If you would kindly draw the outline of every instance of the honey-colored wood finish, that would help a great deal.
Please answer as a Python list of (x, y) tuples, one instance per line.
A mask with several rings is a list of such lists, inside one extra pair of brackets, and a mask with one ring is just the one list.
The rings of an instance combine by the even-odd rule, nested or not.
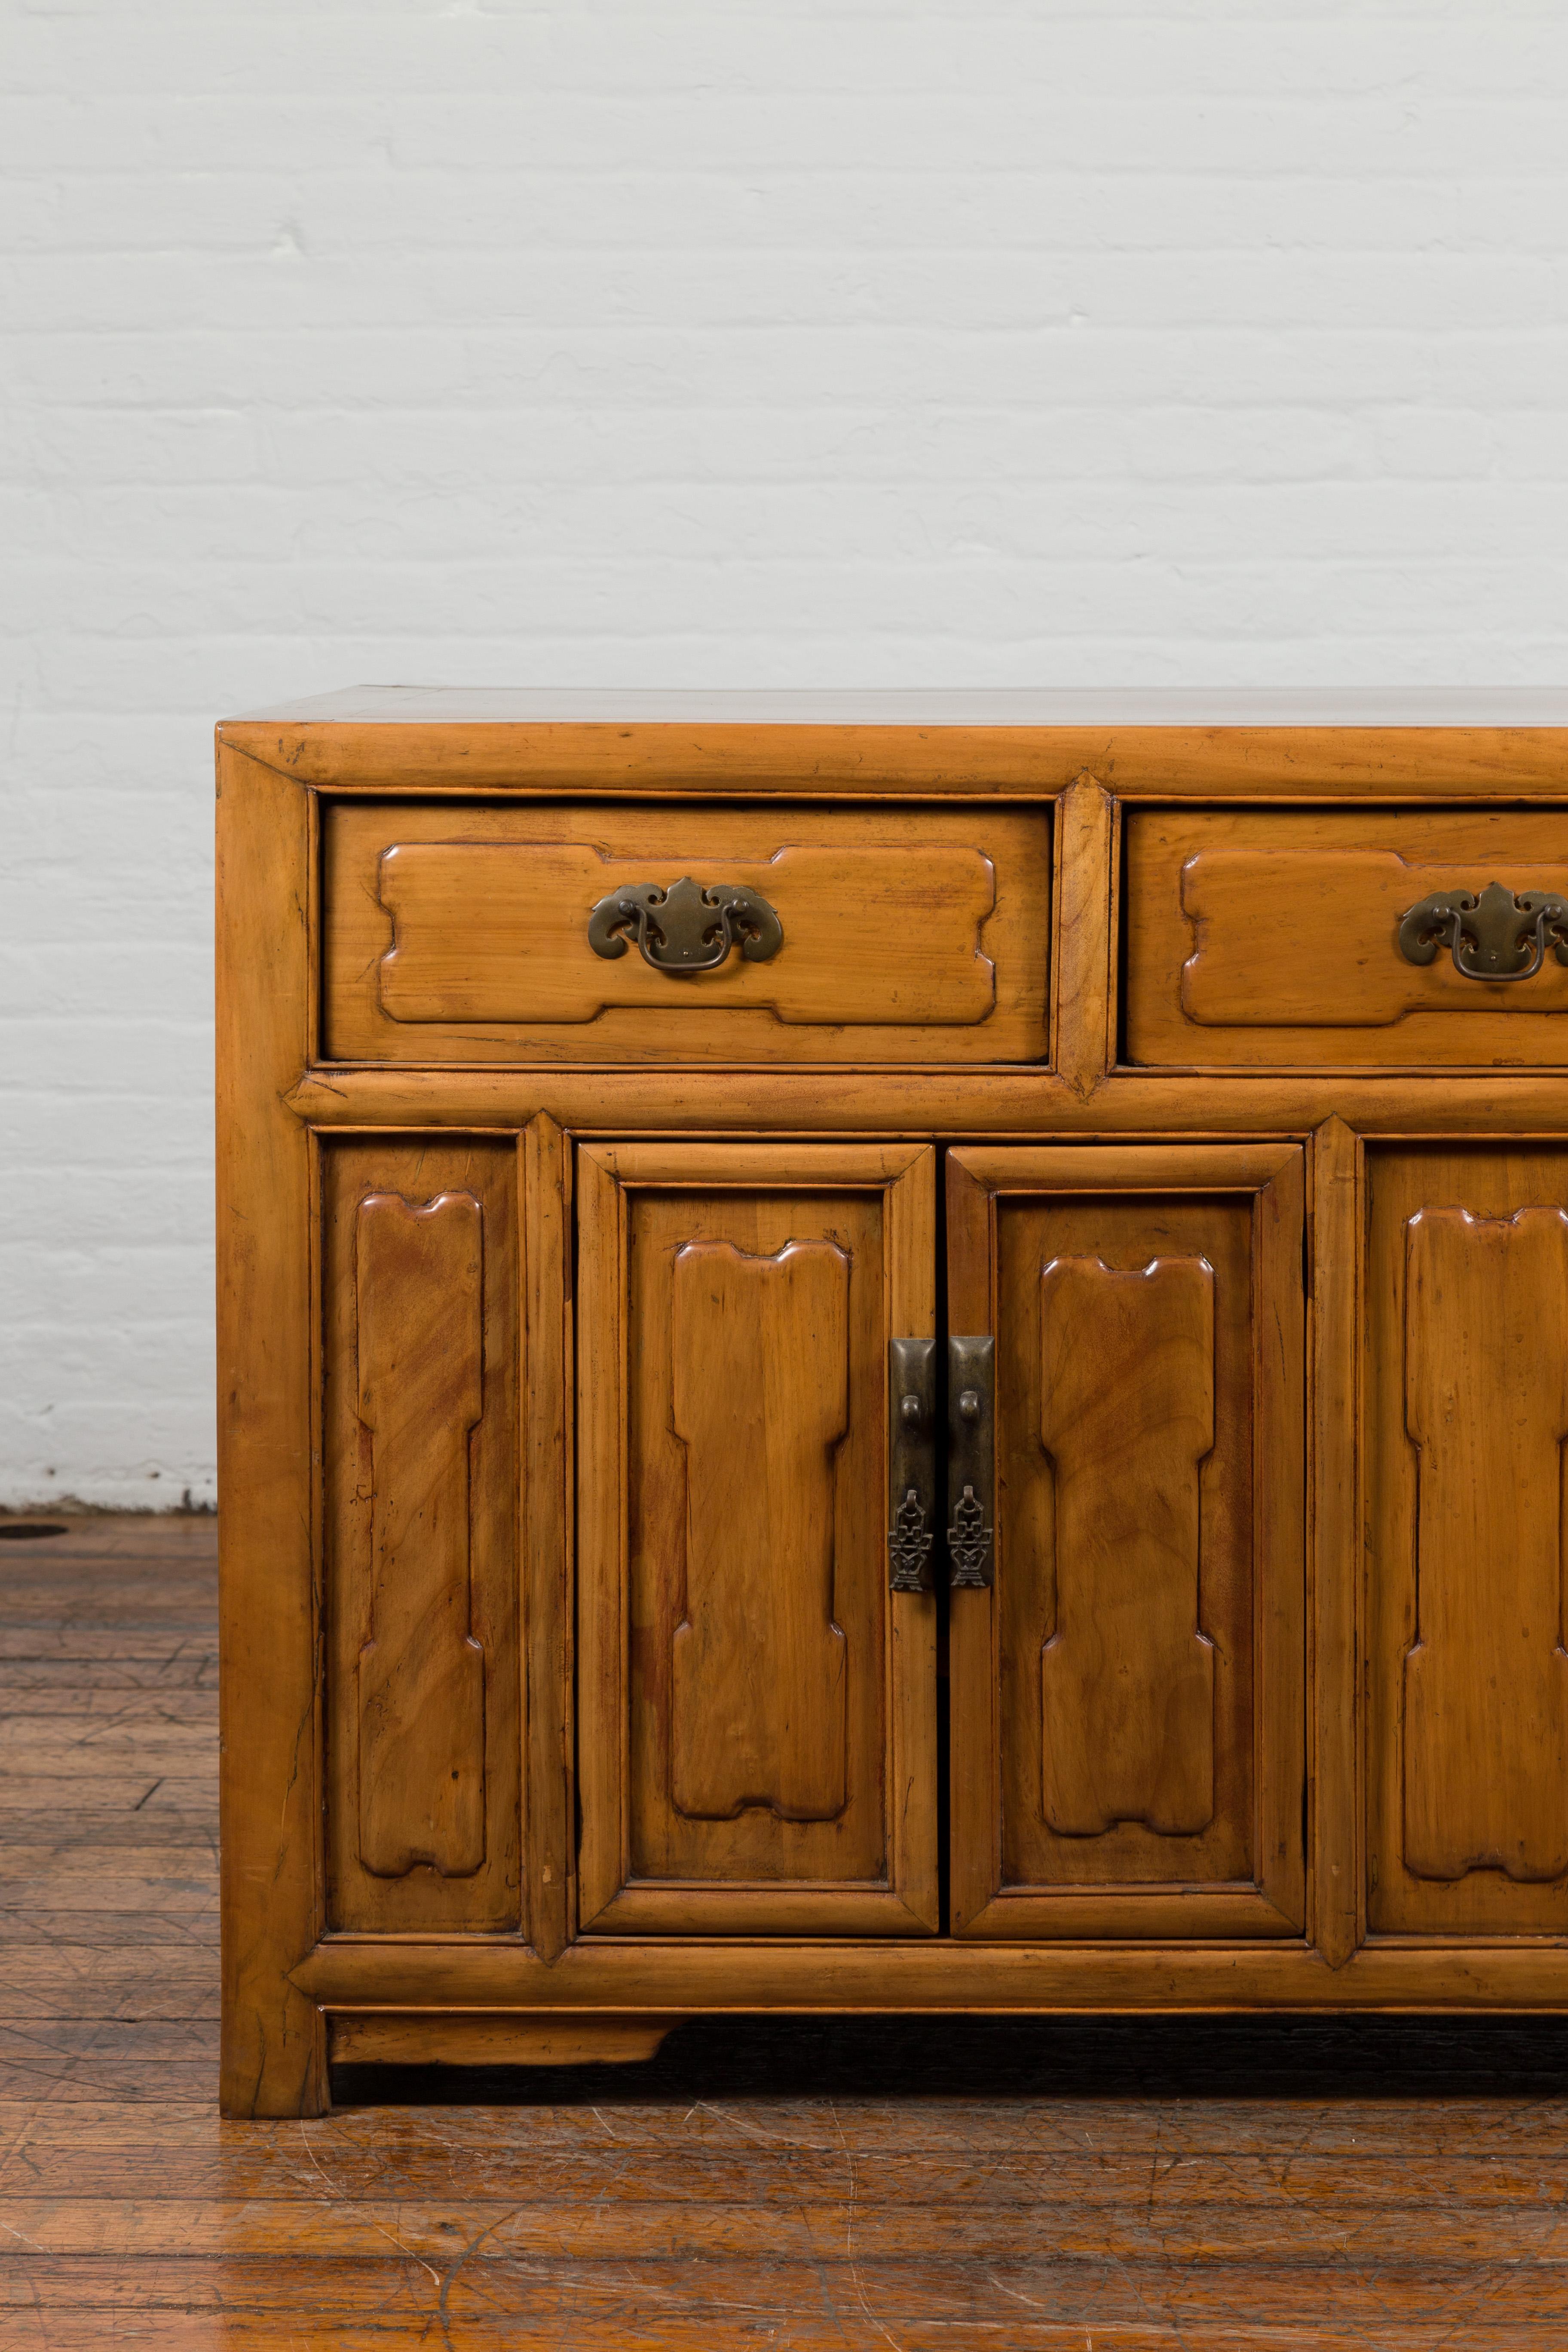
[(888, 1339), (934, 1328), (933, 1159), (930, 1146), (752, 1147), (723, 1145), (590, 1146), (580, 1154), (579, 1782), (583, 1811), (581, 1925), (592, 1933), (931, 1932), (936, 1914), (934, 1595), (889, 1592), (885, 1523)]
[[(632, 2047), (673, 2020), (741, 2011), (1559, 2007), (1568, 2000), (1568, 1748), (1560, 1606), (1567, 1106), (1555, 958), (1524, 983), (1479, 983), (1398, 956), (1397, 916), (1436, 884), (1563, 881), (1568, 728), (1459, 709), (1447, 727), (1346, 709), (1334, 725), (1140, 723), (1137, 707), (733, 708), (556, 717), (530, 699), (365, 694), (225, 726), (219, 741), (220, 1345), (224, 1528), (225, 2105), (236, 2116), (308, 2113), (326, 2100), (328, 2053)], [(996, 1583), (951, 1594), (939, 1532), (933, 1592), (889, 1592), (885, 1527), (890, 1337), (996, 1335)], [(779, 907), (787, 949), (679, 980), (586, 947), (593, 896), (646, 875), (743, 882)]]
[(1526, 981), (1479, 982), (1458, 971), (1446, 949), (1425, 967), (1409, 962), (1397, 945), (1401, 917), (1436, 890), (1479, 892), (1494, 880), (1510, 890), (1568, 893), (1568, 835), (1563, 815), (1426, 809), (1396, 812), (1135, 811), (1126, 826), (1127, 1058), (1131, 1063), (1240, 1066), (1561, 1064), (1568, 1060), (1568, 966), (1549, 952), (1539, 972)]
[(572, 1699), (574, 1660), (572, 1618), (573, 1502), (569, 1462), (573, 1361), (570, 1295), (574, 1261), (571, 1230), (570, 1160), (560, 1127), (542, 1112), (524, 1129), (521, 1150), (525, 1403), (522, 1419), (525, 1716), (522, 1837), (526, 1929), (531, 1945), (547, 1965), (557, 1958), (570, 1938), (575, 1917), (575, 1840)]
[(1054, 1060), (1061, 1078), (1085, 1100), (1099, 1087), (1115, 1056), (1116, 1005), (1112, 963), (1115, 933), (1113, 913), (1119, 849), (1116, 805), (1100, 785), (1086, 776), (1074, 782), (1062, 796), (1058, 826), (1058, 922), (1055, 957)]
[(416, 2011), (404, 2015), (395, 2011), (339, 2012), (330, 2022), (329, 2056), (333, 2065), (578, 2066), (645, 2061), (656, 2055), (668, 2034), (685, 2021), (665, 2012), (547, 2011), (533, 2015), (514, 2011), (432, 2016)]
[(1373, 1157), (1368, 1265), (1367, 1451), (1372, 1803), (1369, 1924), (1374, 1932), (1561, 1935), (1568, 1912), (1568, 1660), (1563, 1645), (1564, 1441), (1568, 1439), (1568, 1151), (1521, 1145), (1377, 1151)]
[[(432, 1062), (766, 1060), (1044, 1060), (1051, 888), (1048, 809), (857, 810), (809, 803), (775, 809), (560, 804), (416, 808), (329, 802), (323, 820), (324, 1048), (330, 1059)], [(719, 969), (685, 974), (657, 971), (633, 948), (608, 961), (590, 946), (587, 923), (596, 902), (619, 887), (652, 882), (665, 888), (685, 876), (703, 887), (735, 882), (763, 896), (783, 924), (783, 947), (765, 961), (733, 953)]]
[(517, 1150), (510, 1139), (326, 1138), (320, 1173), (323, 1216), (325, 1572), (328, 1918), (333, 1929), (517, 1931), (521, 1927), (521, 1703), (518, 1478), (520, 1308)]
[(1365, 1918), (1363, 1750), (1365, 1712), (1362, 1665), (1363, 1545), (1360, 1495), (1359, 1382), (1363, 1356), (1360, 1234), (1363, 1182), (1363, 1144), (1345, 1120), (1331, 1116), (1310, 1138), (1308, 1265), (1310, 1343), (1309, 1414), (1310, 1496), (1307, 1689), (1310, 1695), (1310, 1769), (1307, 1820), (1314, 1942), (1331, 1968), (1343, 1968), (1363, 1937)]
[(222, 1533), (220, 1630), (225, 1773), (222, 1780), (224, 2028), (222, 2100), (227, 2113), (271, 2116), (320, 2113), (327, 2098), (324, 2020), (291, 1978), (325, 1927), (319, 1627), (321, 1502), (310, 1469), (318, 1429), (311, 1326), (316, 1307), (310, 1135), (283, 1101), (306, 1056), (313, 963), (306, 919), (311, 869), (311, 809), (299, 787), (226, 746), (217, 769), (216, 1204), (220, 1269), (217, 1296), (218, 1475), (232, 1506)]
[(953, 1928), (967, 1937), (1300, 1935), (1303, 1928), (1302, 1155), (1295, 1146), (960, 1150), (949, 1153), (950, 1321), (997, 1336), (996, 1570), (993, 1590), (952, 1594)]

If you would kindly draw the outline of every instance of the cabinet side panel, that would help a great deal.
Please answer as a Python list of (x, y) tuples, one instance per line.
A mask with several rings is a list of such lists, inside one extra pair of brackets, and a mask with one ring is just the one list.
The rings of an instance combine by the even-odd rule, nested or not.
[(514, 1930), (520, 1926), (521, 1704), (518, 1630), (519, 1282), (516, 1146), (509, 1139), (392, 1137), (332, 1140), (322, 1146), (329, 1910), (333, 1927), (372, 1931), (441, 1928)]
[(223, 1940), (223, 2110), (233, 2116), (288, 2116), (319, 2112), (326, 2098), (325, 2044), (321, 2013), (290, 1979), (321, 1932), (321, 1886), (316, 1611), (312, 1553), (310, 1140), (282, 1101), (305, 1061), (310, 1012), (310, 948), (300, 910), (310, 903), (309, 795), (296, 783), (228, 749), (219, 750), (217, 833), (217, 1356), (221, 1594)]

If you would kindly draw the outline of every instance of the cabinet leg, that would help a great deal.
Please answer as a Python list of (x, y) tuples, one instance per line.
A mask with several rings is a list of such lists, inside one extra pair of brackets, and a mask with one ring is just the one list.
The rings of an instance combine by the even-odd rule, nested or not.
[(244, 2004), (228, 2007), (224, 2024), (219, 2106), (224, 2116), (242, 2120), (321, 2116), (329, 2109), (326, 2020), (317, 2006), (291, 1986), (285, 1986), (282, 2000), (263, 2010), (250, 1988)]

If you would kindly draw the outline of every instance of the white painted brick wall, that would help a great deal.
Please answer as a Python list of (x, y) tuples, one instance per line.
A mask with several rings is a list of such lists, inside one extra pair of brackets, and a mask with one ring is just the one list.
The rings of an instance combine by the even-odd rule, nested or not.
[(210, 721), (223, 711), (363, 678), (551, 685), (1540, 685), (1563, 681), (1568, 546), (1568, 10), (1561, 0), (1331, 5), (753, 0), (539, 6), (437, 0), (0, 0), (4, 838), (0, 838), (0, 1499), (153, 1503), (213, 1493), (209, 1151)]

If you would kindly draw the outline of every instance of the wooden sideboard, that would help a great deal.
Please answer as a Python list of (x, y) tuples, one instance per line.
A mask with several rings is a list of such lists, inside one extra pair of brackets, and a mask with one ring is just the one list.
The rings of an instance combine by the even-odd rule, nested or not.
[(1568, 1668), (1563, 1598), (1568, 1370), (1568, 726), (1458, 723), (1152, 723), (1134, 706), (866, 707), (625, 704), (563, 719), (536, 698), (365, 690), (219, 728), (219, 1185), (225, 2109), (237, 2116), (319, 2112), (333, 2060), (542, 2061), (647, 2054), (674, 2022), (715, 2012), (1560, 2008), (1568, 1999)]

